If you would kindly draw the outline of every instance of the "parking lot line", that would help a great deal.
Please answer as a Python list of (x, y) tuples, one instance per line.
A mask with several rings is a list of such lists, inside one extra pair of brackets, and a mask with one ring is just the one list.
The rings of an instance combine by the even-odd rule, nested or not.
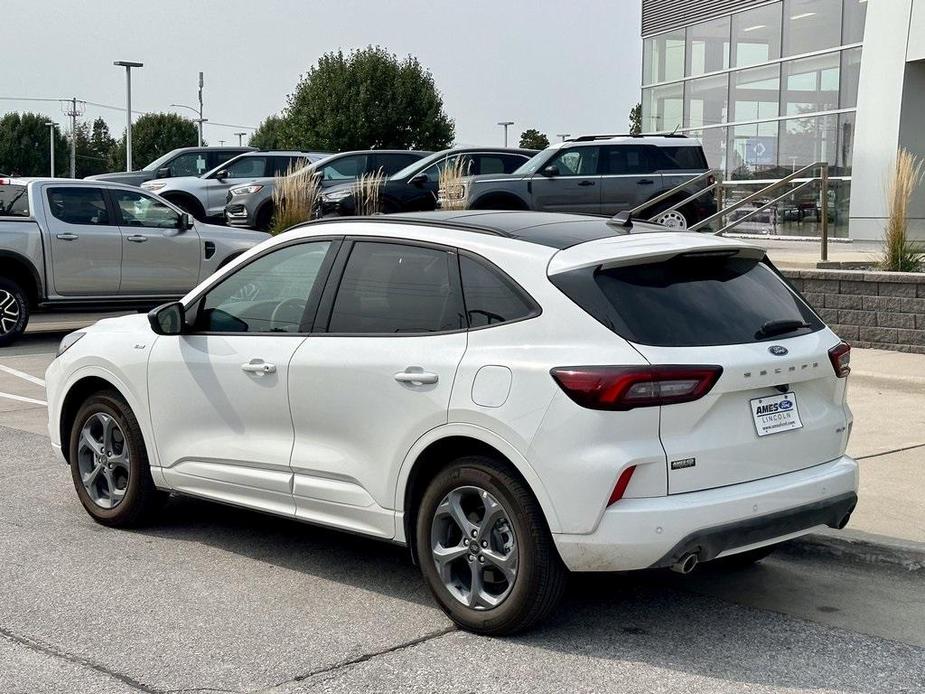
[(14, 376), (38, 385), (44, 388), (45, 387), (45, 383), (44, 379), (40, 378), (19, 370), (0, 364), (0, 371), (7, 373)]
[(22, 396), (6, 393), (0, 392), (0, 398), (4, 398), (38, 405), (45, 406), (47, 407), (47, 402), (45, 401)]

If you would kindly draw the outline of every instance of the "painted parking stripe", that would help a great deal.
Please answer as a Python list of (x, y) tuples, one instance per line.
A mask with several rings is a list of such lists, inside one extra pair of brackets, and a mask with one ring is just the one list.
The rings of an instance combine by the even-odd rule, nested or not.
[(4, 372), (43, 387), (45, 387), (45, 381), (41, 378), (32, 375), (4, 365), (0, 365), (0, 371)]
[(0, 398), (4, 398), (27, 403), (44, 406), (47, 406), (47, 402), (42, 400), (35, 399), (17, 395), (0, 392)]

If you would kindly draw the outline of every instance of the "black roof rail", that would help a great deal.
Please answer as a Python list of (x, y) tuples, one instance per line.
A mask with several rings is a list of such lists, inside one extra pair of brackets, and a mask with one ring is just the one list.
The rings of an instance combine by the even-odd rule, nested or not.
[(585, 135), (565, 140), (568, 142), (581, 142), (603, 140), (624, 137), (638, 138), (651, 137), (682, 138), (687, 138), (687, 135), (682, 133), (663, 133), (639, 133), (635, 134), (631, 133), (626, 133), (622, 134), (603, 134)]

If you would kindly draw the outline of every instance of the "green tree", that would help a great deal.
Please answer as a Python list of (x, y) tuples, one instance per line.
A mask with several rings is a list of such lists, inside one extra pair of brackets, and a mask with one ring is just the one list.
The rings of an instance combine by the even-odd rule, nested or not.
[(546, 134), (541, 132), (534, 128), (530, 128), (521, 133), (520, 140), (520, 146), (521, 148), (542, 150), (549, 146), (549, 140)]
[(290, 147), (336, 151), (356, 149), (381, 148), (438, 150), (449, 146), (454, 137), (454, 123), (444, 112), (442, 98), (429, 71), (412, 56), (401, 59), (377, 45), (346, 54), (341, 51), (326, 54), (303, 75), (294, 92), (289, 97), (285, 116), (289, 130), (286, 140)]
[[(4, 115), (0, 120), (0, 173), (27, 176), (48, 176), (50, 172), (50, 149), (49, 144), (50, 128), (45, 124), (52, 119), (44, 114), (11, 112)], [(68, 175), (68, 142), (56, 127), (54, 131), (55, 145), (55, 175)]]
[(78, 178), (110, 171), (110, 164), (116, 144), (115, 140), (110, 135), (108, 126), (102, 118), (97, 118), (92, 125), (85, 123), (78, 124), (76, 142), (76, 174)]
[(257, 129), (250, 137), (248, 144), (253, 147), (269, 150), (276, 149), (284, 149), (290, 146), (286, 139), (287, 123), (285, 117), (280, 115), (270, 115), (260, 123)]
[[(171, 150), (181, 147), (196, 146), (198, 141), (198, 131), (195, 123), (185, 117), (171, 113), (144, 114), (134, 122), (132, 129), (132, 163), (134, 169), (140, 169), (157, 158)], [(113, 148), (110, 162), (111, 170), (125, 170), (125, 137), (124, 132), (121, 141)]]
[(629, 114), (629, 134), (634, 135), (638, 135), (642, 133), (642, 112), (641, 103), (638, 103), (633, 106)]

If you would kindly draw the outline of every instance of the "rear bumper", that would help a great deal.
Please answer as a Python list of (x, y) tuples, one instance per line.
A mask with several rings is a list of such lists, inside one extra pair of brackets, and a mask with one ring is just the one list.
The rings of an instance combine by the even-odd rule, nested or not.
[(756, 481), (709, 490), (655, 498), (623, 499), (605, 512), (596, 530), (588, 535), (555, 534), (554, 539), (563, 561), (572, 571), (620, 571), (669, 566), (687, 554), (696, 552), (700, 561), (796, 537), (821, 527), (839, 527), (857, 502), (858, 466), (854, 459), (844, 456), (833, 461), (807, 469)]

